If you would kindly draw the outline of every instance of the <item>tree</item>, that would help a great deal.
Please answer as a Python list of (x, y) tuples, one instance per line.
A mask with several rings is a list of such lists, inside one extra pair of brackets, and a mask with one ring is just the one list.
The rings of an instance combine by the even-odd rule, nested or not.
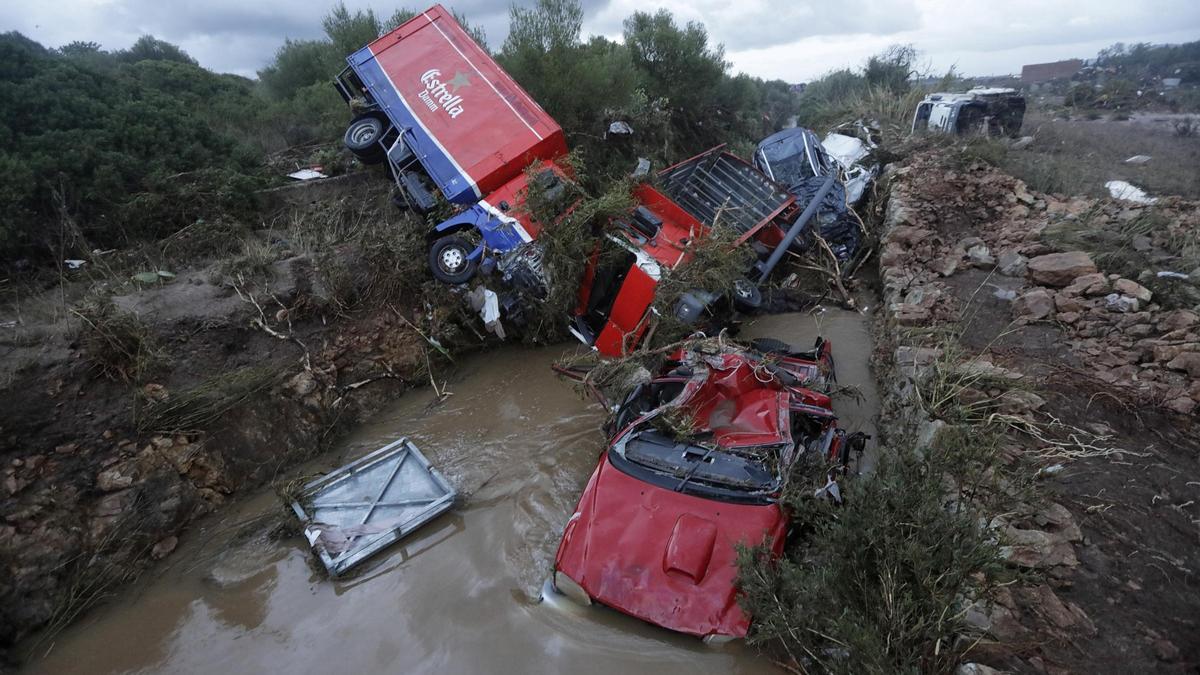
[(118, 59), (132, 63), (144, 60), (159, 60), (172, 61), (189, 64), (194, 66), (199, 65), (197, 61), (177, 46), (155, 38), (151, 35), (144, 35), (135, 42), (129, 49), (117, 52)]
[(372, 10), (350, 12), (343, 3), (339, 2), (323, 19), (322, 25), (335, 53), (342, 57), (351, 54), (377, 38), (381, 33), (381, 25)]
[(671, 108), (674, 127), (685, 134), (684, 140), (713, 144), (721, 142), (711, 121), (731, 110), (728, 102), (721, 99), (718, 88), (727, 78), (728, 63), (724, 58), (723, 46), (710, 47), (706, 30), (702, 24), (690, 22), (683, 27), (677, 26), (670, 12), (664, 9), (653, 15), (638, 11), (624, 21), (624, 36), (642, 87), (653, 97), (666, 97)]
[(869, 86), (882, 88), (894, 94), (904, 94), (911, 88), (911, 81), (915, 71), (917, 53), (913, 45), (891, 45), (880, 54), (871, 56), (868, 60), (864, 72), (865, 81)]

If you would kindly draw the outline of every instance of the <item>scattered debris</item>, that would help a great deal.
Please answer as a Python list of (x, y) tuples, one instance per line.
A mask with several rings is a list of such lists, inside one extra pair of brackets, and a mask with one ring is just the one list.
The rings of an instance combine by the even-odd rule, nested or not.
[(1154, 204), (1158, 201), (1156, 197), (1151, 197), (1143, 190), (1125, 181), (1118, 180), (1114, 180), (1105, 183), (1105, 187), (1109, 190), (1111, 196), (1115, 199), (1127, 201), (1138, 204), (1149, 205)]
[(317, 168), (309, 168), (303, 169), (287, 174), (287, 177), (302, 181), (307, 181), (317, 179), (321, 179), (330, 177), (321, 171), (319, 167)]
[(607, 134), (622, 135), (629, 135), (634, 133), (632, 127), (627, 123), (623, 121), (614, 121), (609, 126), (607, 130)]
[(407, 438), (402, 438), (303, 486), (291, 506), (304, 527), (304, 535), (331, 576), (336, 577), (450, 509), (456, 497), (456, 491)]
[(1130, 157), (1123, 161), (1125, 164), (1136, 165), (1143, 165), (1149, 162), (1152, 158), (1151, 156), (1138, 154)]

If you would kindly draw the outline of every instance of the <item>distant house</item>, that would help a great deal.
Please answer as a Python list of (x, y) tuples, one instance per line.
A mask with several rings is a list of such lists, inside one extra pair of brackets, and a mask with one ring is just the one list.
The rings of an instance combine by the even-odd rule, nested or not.
[(1023, 84), (1039, 84), (1058, 79), (1064, 79), (1072, 77), (1083, 67), (1084, 63), (1081, 59), (1072, 59), (1056, 62), (1024, 65), (1022, 69), (1021, 80)]

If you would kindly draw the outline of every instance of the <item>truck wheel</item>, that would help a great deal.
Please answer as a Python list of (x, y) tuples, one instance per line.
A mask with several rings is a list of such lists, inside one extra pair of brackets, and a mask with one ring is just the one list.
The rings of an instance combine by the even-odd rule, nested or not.
[(752, 312), (760, 308), (762, 303), (762, 296), (759, 288), (747, 279), (737, 279), (734, 283), (732, 293), (734, 304), (739, 310), (743, 311)]
[(445, 283), (455, 285), (466, 283), (474, 276), (478, 262), (467, 257), (476, 247), (461, 237), (449, 236), (437, 240), (432, 246), (429, 256), (429, 266), (435, 278)]
[(368, 113), (352, 120), (344, 135), (344, 144), (363, 164), (378, 164), (384, 159), (385, 153), (380, 141), (386, 132), (388, 124), (376, 114)]
[(751, 348), (763, 354), (789, 354), (795, 351), (793, 346), (783, 341), (772, 338), (756, 338), (750, 341)]

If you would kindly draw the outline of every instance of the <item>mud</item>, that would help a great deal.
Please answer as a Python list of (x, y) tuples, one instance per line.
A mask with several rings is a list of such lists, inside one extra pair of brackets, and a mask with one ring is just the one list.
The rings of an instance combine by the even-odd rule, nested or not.
[[(351, 579), (331, 582), (314, 570), (302, 538), (277, 535), (282, 521), (278, 497), (265, 491), (246, 499), (191, 531), (158, 576), (90, 615), (53, 639), (24, 646), (29, 673), (342, 671), (347, 672), (711, 672), (766, 673), (775, 667), (741, 643), (716, 649), (599, 607), (583, 608), (549, 592), (541, 600), (560, 533), (602, 449), (601, 411), (555, 378), (548, 367), (563, 350), (559, 347), (536, 350), (505, 349), (463, 360), (449, 381), (450, 398), (439, 404), (431, 390), (411, 392), (349, 437), (338, 449), (292, 472), (297, 476), (329, 469), (402, 435), (409, 435), (465, 496), (461, 506), (378, 557)], [(746, 336), (769, 335), (807, 346), (820, 331), (834, 341), (841, 383), (860, 387), (863, 401), (838, 401), (847, 428), (872, 428), (879, 401), (865, 361), (849, 355), (870, 353), (865, 319), (852, 313), (829, 312), (819, 315), (784, 315), (762, 318), (746, 328)]]

